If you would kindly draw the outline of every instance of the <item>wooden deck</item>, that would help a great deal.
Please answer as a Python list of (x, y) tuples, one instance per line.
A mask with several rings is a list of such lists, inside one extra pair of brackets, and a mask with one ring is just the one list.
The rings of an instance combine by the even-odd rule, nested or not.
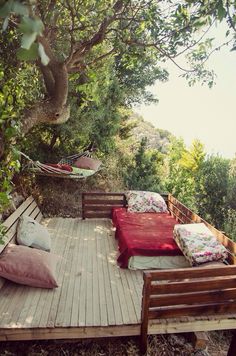
[[(93, 219), (89, 220), (55, 218), (44, 221), (52, 235), (52, 252), (60, 256), (58, 267), (59, 289), (49, 290), (21, 286), (7, 281), (0, 290), (0, 341), (11, 340), (46, 339), (62, 339), (119, 336), (140, 335), (141, 308), (143, 281), (142, 272), (120, 269), (116, 263), (117, 248), (110, 220), (106, 219)], [(230, 318), (219, 319), (216, 315), (210, 322), (208, 318), (183, 318), (179, 320), (161, 320), (150, 326), (148, 333), (152, 334), (189, 331), (190, 325), (193, 331), (214, 330), (214, 325), (218, 329), (235, 329), (236, 321), (235, 316), (231, 314)]]
[[(10, 282), (5, 283), (0, 292), (0, 340), (11, 339), (11, 329), (13, 339), (22, 338), (24, 333), (25, 339), (31, 338), (35, 328), (40, 328), (37, 332), (37, 338), (47, 338), (47, 333), (50, 333), (50, 339), (55, 332), (55, 338), (65, 338), (67, 334), (76, 337), (93, 337), (107, 334), (111, 336), (116, 334), (123, 335), (120, 326), (126, 326), (124, 334), (140, 334), (141, 303), (143, 280), (141, 272), (119, 269), (116, 263), (116, 243), (110, 220), (95, 219), (91, 220), (52, 218), (44, 221), (52, 235), (52, 252), (60, 256), (58, 267), (58, 274), (59, 288), (52, 290), (40, 289), (17, 285)], [(15, 297), (9, 298), (10, 294)]]

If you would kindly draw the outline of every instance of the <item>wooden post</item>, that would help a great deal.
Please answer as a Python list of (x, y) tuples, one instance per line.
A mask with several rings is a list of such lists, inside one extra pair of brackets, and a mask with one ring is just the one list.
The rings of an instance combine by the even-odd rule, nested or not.
[(82, 217), (83, 221), (85, 218), (84, 205), (84, 201), (85, 197), (84, 199), (84, 193), (82, 193)]
[(209, 340), (207, 336), (206, 332), (192, 332), (194, 333), (190, 333), (189, 336), (191, 342), (194, 348), (194, 349), (198, 350), (202, 350), (206, 349), (206, 348), (208, 344)]
[(143, 293), (142, 297), (141, 322), (141, 327), (140, 344), (141, 354), (146, 354), (147, 348), (147, 343), (148, 323), (149, 303), (150, 299), (151, 279), (151, 274), (144, 272), (143, 276), (144, 280)]
[(230, 345), (227, 355), (228, 356), (235, 356), (236, 354), (236, 331), (233, 331), (232, 339)]

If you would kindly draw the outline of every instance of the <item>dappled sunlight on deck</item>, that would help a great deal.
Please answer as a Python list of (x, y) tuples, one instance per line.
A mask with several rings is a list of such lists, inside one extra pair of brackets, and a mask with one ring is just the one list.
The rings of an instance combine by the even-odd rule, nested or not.
[[(114, 237), (114, 230), (110, 220), (100, 219), (85, 220), (68, 218), (49, 218), (44, 220), (44, 224), (48, 229), (52, 237), (52, 252), (59, 256), (58, 269), (58, 279), (59, 287), (53, 290), (49, 290), (16, 285), (10, 282), (5, 284), (1, 290), (0, 311), (0, 328), (15, 329), (69, 327), (102, 327), (107, 326), (138, 325), (140, 321), (142, 285), (142, 272), (120, 269), (116, 262), (117, 254), (117, 243)], [(8, 298), (13, 291), (15, 298)]]

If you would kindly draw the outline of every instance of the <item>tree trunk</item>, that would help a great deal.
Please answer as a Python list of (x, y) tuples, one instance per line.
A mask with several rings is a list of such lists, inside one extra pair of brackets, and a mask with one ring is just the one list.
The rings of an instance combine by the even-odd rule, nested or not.
[(22, 122), (22, 133), (25, 134), (34, 126), (41, 123), (54, 124), (60, 124), (65, 122), (69, 119), (70, 115), (70, 108), (67, 104), (68, 90), (68, 74), (66, 66), (64, 63), (57, 62), (53, 57), (47, 66), (38, 65), (43, 75), (46, 91), (47, 89), (47, 99), (35, 104), (32, 108), (26, 110)]
[(41, 123), (54, 124), (60, 124), (65, 122), (69, 119), (70, 115), (70, 107), (65, 105), (66, 106), (55, 105), (55, 100), (51, 100), (47, 101), (44, 101), (37, 104), (32, 108), (26, 111), (22, 123), (22, 133), (25, 134), (34, 126)]

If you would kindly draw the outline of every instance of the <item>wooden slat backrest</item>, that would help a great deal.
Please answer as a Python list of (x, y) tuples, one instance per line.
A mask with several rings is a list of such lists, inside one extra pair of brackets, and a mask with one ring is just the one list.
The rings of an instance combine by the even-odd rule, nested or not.
[(3, 222), (3, 226), (7, 227), (6, 228), (6, 233), (3, 239), (4, 240), (4, 244), (0, 245), (0, 254), (8, 244), (8, 243), (16, 241), (15, 240), (17, 226), (20, 216), (25, 215), (30, 216), (38, 221), (40, 221), (42, 217), (42, 214), (36, 202), (32, 196), (30, 196)]
[(88, 193), (82, 193), (82, 219), (89, 218), (111, 218), (112, 208), (117, 207), (122, 207), (126, 206), (126, 201), (124, 193), (111, 193), (93, 192)]
[(173, 270), (151, 271), (145, 271), (143, 275), (144, 279), (142, 306), (141, 343), (142, 351), (146, 351), (147, 343), (148, 320), (176, 318), (195, 316), (211, 316), (215, 314), (227, 314), (236, 312), (236, 266), (223, 266), (221, 267), (204, 268), (204, 267)]

